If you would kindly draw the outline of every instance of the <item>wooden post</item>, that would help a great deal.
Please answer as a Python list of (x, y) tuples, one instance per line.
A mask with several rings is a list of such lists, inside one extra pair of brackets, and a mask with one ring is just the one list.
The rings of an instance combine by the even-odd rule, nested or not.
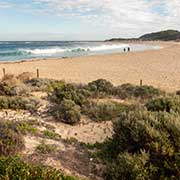
[(37, 78), (39, 78), (40, 77), (39, 70), (38, 68), (37, 70)]
[(142, 86), (142, 78), (140, 81), (140, 86)]
[(3, 76), (5, 76), (6, 72), (4, 67), (3, 70)]

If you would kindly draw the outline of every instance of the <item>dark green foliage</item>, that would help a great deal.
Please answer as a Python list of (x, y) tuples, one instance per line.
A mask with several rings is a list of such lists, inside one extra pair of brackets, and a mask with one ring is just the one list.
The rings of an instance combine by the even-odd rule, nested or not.
[(0, 109), (9, 109), (20, 110), (18, 109), (28, 110), (32, 112), (36, 111), (39, 104), (39, 101), (37, 99), (33, 98), (24, 98), (17, 96), (12, 97), (4, 96), (0, 96)]
[(134, 112), (128, 112), (121, 114), (118, 120), (114, 124), (114, 133), (113, 140), (117, 146), (113, 146), (113, 151), (109, 150), (108, 149), (109, 153), (115, 153), (109, 156), (114, 157), (113, 163), (108, 164), (108, 170), (106, 175), (106, 179), (110, 180), (123, 179), (127, 179), (132, 180), (136, 179), (139, 180), (143, 179), (147, 180), (151, 179), (155, 180), (174, 179), (180, 179), (180, 156), (179, 152), (180, 146), (180, 118), (176, 115), (172, 115), (168, 113), (164, 112), (159, 113), (155, 113), (144, 111), (136, 111)]
[(28, 87), (24, 84), (14, 85), (10, 85), (4, 82), (0, 82), (0, 96), (28, 96), (30, 91)]
[(29, 121), (21, 121), (13, 123), (15, 124), (17, 129), (23, 134), (25, 135), (28, 134), (34, 134), (38, 133), (38, 129), (32, 125)]
[(0, 124), (0, 156), (4, 155), (5, 156), (14, 155), (20, 151), (24, 148), (24, 141), (22, 136), (15, 123), (11, 123), (3, 121), (1, 121)]
[(72, 84), (65, 84), (60, 87), (56, 88), (55, 88), (50, 97), (50, 99), (54, 102), (58, 104), (62, 102), (62, 101), (66, 99), (74, 101), (76, 104), (82, 106), (82, 104), (86, 102), (86, 97), (89, 96), (89, 92), (87, 90), (80, 87), (78, 87)]
[(72, 176), (67, 176), (63, 174), (58, 170), (56, 170), (52, 168), (39, 165), (33, 165), (26, 162), (22, 160), (18, 157), (10, 157), (6, 158), (2, 157), (0, 159), (0, 179), (3, 180), (45, 180), (77, 180), (80, 178), (70, 177)]
[(38, 153), (47, 154), (55, 152), (57, 148), (57, 146), (52, 144), (46, 144), (43, 142), (37, 146), (36, 149), (36, 150)]
[(150, 111), (165, 111), (171, 113), (169, 112), (173, 112), (180, 113), (180, 98), (175, 96), (176, 97), (165, 97), (159, 98), (149, 101), (146, 105), (147, 109)]
[(129, 84), (124, 84), (120, 86), (114, 88), (113, 94), (116, 96), (117, 96), (122, 99), (131, 98), (135, 97), (136, 98), (146, 99), (155, 97), (160, 95), (164, 93), (160, 91), (161, 90), (155, 88), (151, 86), (143, 85), (145, 86), (137, 86)]
[(56, 133), (56, 132), (48, 130), (44, 130), (43, 132), (43, 136), (50, 139), (57, 139), (59, 136), (60, 135)]
[(31, 86), (32, 90), (37, 91), (48, 91), (48, 92), (53, 90), (54, 88), (59, 87), (62, 85), (66, 84), (65, 83), (64, 81), (61, 81), (49, 79), (35, 78), (28, 80), (24, 83), (27, 84), (30, 88)]
[(87, 103), (82, 107), (82, 113), (86, 115), (91, 119), (95, 121), (109, 121), (115, 119), (121, 113), (131, 108), (126, 105), (122, 104), (120, 104), (115, 102), (111, 102), (101, 103), (96, 103), (91, 101)]
[(75, 104), (74, 101), (65, 99), (66, 100), (64, 100), (59, 104), (58, 104), (52, 108), (52, 115), (58, 120), (72, 125), (78, 123), (80, 120), (80, 107)]
[(148, 40), (146, 41), (151, 40), (164, 40), (162, 41), (176, 40), (180, 39), (180, 32), (175, 30), (165, 30), (167, 31), (162, 31), (153, 33), (147, 34), (144, 35), (139, 38), (141, 40)]
[(7, 96), (11, 95), (11, 87), (7, 84), (3, 82), (0, 82), (0, 96)]
[(30, 89), (24, 84), (19, 84), (21, 85), (16, 85), (11, 87), (9, 91), (9, 95), (12, 96), (29, 96), (30, 94)]
[(104, 79), (98, 79), (98, 80), (91, 82), (88, 84), (88, 87), (90, 90), (91, 91), (98, 95), (99, 94), (103, 93), (109, 95), (111, 95), (113, 90), (113, 84), (110, 82)]
[(149, 169), (146, 167), (146, 163), (148, 163), (149, 158), (149, 154), (145, 152), (140, 152), (139, 154), (133, 155), (130, 154), (125, 152), (126, 153), (120, 154), (119, 154), (116, 161), (114, 162), (109, 166), (107, 171), (111, 173), (106, 175), (105, 179), (110, 180), (150, 180), (150, 178), (148, 172)]

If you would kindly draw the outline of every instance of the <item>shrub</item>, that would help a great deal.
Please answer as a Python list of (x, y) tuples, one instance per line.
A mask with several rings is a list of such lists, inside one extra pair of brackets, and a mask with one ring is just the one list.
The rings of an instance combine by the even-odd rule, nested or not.
[(10, 157), (4, 158), (6, 157), (1, 157), (0, 160), (0, 179), (3, 180), (21, 180), (19, 179), (28, 180), (77, 180), (80, 178), (76, 178), (71, 176), (67, 176), (63, 174), (58, 170), (54, 169), (50, 167), (46, 167), (41, 165), (33, 165), (22, 160), (18, 157)]
[(86, 101), (86, 96), (88, 96), (88, 92), (85, 89), (79, 88), (76, 86), (72, 84), (65, 84), (62, 86), (54, 89), (54, 90), (49, 98), (54, 102), (58, 104), (62, 102), (62, 101), (66, 99), (74, 101), (77, 105), (82, 106)]
[(33, 79), (28, 80), (24, 83), (27, 84), (30, 88), (31, 86), (32, 90), (37, 91), (52, 91), (53, 89), (54, 88), (58, 86), (58, 87), (64, 84), (64, 81), (60, 81), (48, 79), (37, 78), (33, 78)]
[(44, 137), (51, 139), (55, 139), (58, 138), (59, 134), (58, 134), (53, 131), (48, 130), (44, 130), (43, 133)]
[(149, 158), (149, 154), (145, 152), (140, 152), (140, 153), (136, 155), (132, 155), (126, 152), (122, 154), (119, 154), (116, 161), (111, 164), (111, 167), (109, 166), (107, 171), (109, 172), (106, 175), (105, 179), (110, 180), (119, 180), (117, 179), (126, 180), (150, 180), (150, 178), (148, 173), (148, 169), (146, 166), (147, 161), (148, 163)]
[[(128, 106), (126, 105), (114, 102), (100, 103), (96, 103), (91, 101), (87, 103), (82, 107), (82, 113), (86, 115), (91, 119), (95, 121), (109, 121), (114, 119), (119, 116), (118, 115), (124, 111), (128, 110)], [(130, 110), (130, 107), (129, 108)]]
[(180, 98), (178, 97), (161, 97), (163, 98), (158, 98), (150, 101), (147, 103), (146, 104), (147, 109), (150, 111), (165, 111), (170, 113), (171, 112), (175, 112), (180, 113)]
[(7, 96), (11, 95), (11, 86), (10, 86), (7, 84), (3, 82), (0, 82), (0, 96)]
[(79, 106), (78, 106), (71, 100), (65, 100), (67, 99), (63, 100), (60, 104), (54, 106), (52, 110), (52, 114), (56, 119), (71, 125), (78, 123), (80, 120), (80, 110)]
[(38, 131), (39, 130), (32, 125), (31, 124), (29, 121), (19, 121), (21, 122), (17, 122), (15, 123), (17, 128), (21, 133), (26, 135), (26, 134), (30, 133), (31, 134), (36, 134)]
[(20, 84), (18, 85), (17, 85), (10, 87), (9, 91), (9, 95), (12, 96), (29, 96), (30, 94), (30, 88), (28, 87), (24, 84)]
[(89, 89), (97, 94), (100, 93), (104, 93), (110, 95), (112, 94), (113, 88), (113, 84), (110, 82), (104, 79), (98, 79), (98, 80), (88, 83), (88, 87)]
[(24, 141), (22, 136), (15, 123), (10, 123), (3, 121), (1, 121), (0, 124), (0, 156), (4, 155), (5, 156), (14, 155), (20, 151), (24, 148)]
[(39, 153), (46, 154), (52, 153), (56, 151), (57, 146), (52, 144), (45, 144), (43, 141), (41, 144), (36, 147), (36, 151)]
[(0, 109), (9, 109), (20, 110), (18, 109), (28, 110), (32, 112), (36, 111), (39, 104), (39, 101), (35, 98), (30, 98), (26, 99), (21, 97), (16, 96), (14, 97), (0, 96)]
[(14, 86), (10, 85), (9, 85), (6, 83), (1, 82), (0, 85), (0, 96), (26, 96), (30, 94), (30, 90), (27, 86), (23, 84), (13, 85)]
[(113, 147), (113, 151), (110, 149), (108, 149), (109, 152), (113, 152), (114, 154), (109, 156), (114, 156), (113, 163), (108, 164), (108, 171), (106, 175), (107, 179), (128, 179), (132, 180), (137, 179), (152, 179), (156, 180), (171, 179), (180, 179), (180, 157), (179, 153), (180, 143), (180, 117), (176, 115), (163, 112), (158, 113), (158, 112), (137, 111), (133, 112), (129, 112), (123, 113), (119, 116), (119, 119), (115, 121), (114, 126), (114, 133), (113, 140), (117, 146)]
[(123, 99), (129, 98), (133, 98), (133, 97), (137, 98), (146, 99), (155, 97), (160, 95), (164, 93), (158, 89), (154, 88), (155, 87), (145, 85), (143, 86), (136, 86), (129, 84), (124, 84), (120, 86), (114, 88), (113, 93), (115, 95)]

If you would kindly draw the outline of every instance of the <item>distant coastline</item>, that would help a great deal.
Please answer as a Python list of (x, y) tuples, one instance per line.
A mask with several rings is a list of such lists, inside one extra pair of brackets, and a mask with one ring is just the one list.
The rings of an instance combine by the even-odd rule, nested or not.
[(174, 41), (179, 42), (180, 40), (180, 32), (176, 30), (164, 30), (166, 31), (162, 31), (150, 33), (145, 34), (137, 38), (114, 38), (106, 40), (104, 41), (109, 42), (124, 42), (124, 41), (128, 42), (132, 42), (147, 41)]

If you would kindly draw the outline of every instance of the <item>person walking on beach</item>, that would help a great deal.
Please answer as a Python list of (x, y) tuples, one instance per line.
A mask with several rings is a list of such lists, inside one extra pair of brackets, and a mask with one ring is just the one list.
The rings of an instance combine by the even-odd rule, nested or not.
[(128, 52), (130, 52), (130, 47), (127, 48)]
[(126, 52), (126, 48), (124, 48), (123, 51)]

